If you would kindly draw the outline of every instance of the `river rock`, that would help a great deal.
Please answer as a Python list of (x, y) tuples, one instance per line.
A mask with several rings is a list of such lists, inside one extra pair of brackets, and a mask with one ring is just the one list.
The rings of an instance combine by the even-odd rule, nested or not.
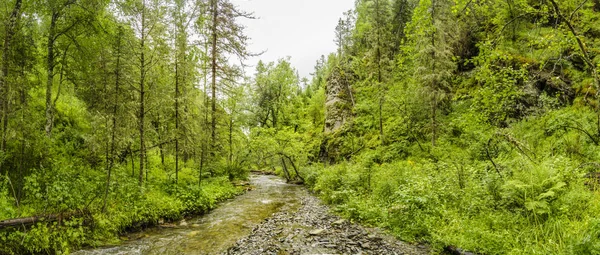
[[(368, 230), (360, 225), (351, 223), (331, 214), (329, 208), (321, 203), (317, 198), (307, 193), (302, 199), (301, 206), (297, 211), (282, 211), (275, 213), (268, 219), (263, 221), (260, 225), (255, 227), (250, 235), (238, 240), (236, 244), (229, 248), (227, 254), (257, 255), (262, 254), (430, 254), (426, 247), (421, 248), (406, 244), (400, 241), (384, 241), (380, 231)], [(394, 240), (393, 236), (384, 240)]]
[(371, 247), (369, 243), (361, 243), (360, 247), (361, 245), (361, 247), (366, 249), (370, 249)]
[(372, 241), (376, 241), (374, 242), (381, 241), (382, 239), (382, 238), (376, 235), (372, 234), (369, 234), (367, 238)]
[(316, 235), (320, 235), (326, 230), (324, 229), (315, 229), (317, 230), (313, 230), (309, 232), (309, 234), (314, 236)]
[(337, 225), (341, 225), (347, 221), (345, 219), (341, 219), (339, 220), (338, 220), (332, 223), (333, 226)]

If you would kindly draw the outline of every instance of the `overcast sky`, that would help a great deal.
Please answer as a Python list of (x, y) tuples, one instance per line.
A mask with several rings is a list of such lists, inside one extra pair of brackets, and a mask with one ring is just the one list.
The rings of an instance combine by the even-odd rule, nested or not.
[(274, 61), (290, 55), (292, 65), (298, 70), (301, 77), (308, 77), (312, 73), (317, 59), (322, 55), (326, 55), (337, 50), (334, 41), (334, 32), (338, 19), (342, 17), (344, 11), (354, 8), (354, 0), (231, 0), (242, 10), (255, 13), (253, 14), (260, 19), (254, 20), (244, 20), (240, 21), (247, 27), (246, 33), (251, 39), (250, 46), (251, 52), (261, 52), (267, 50), (264, 54), (246, 62), (254, 67), (246, 73), (255, 74), (255, 64), (260, 60), (267, 62)]

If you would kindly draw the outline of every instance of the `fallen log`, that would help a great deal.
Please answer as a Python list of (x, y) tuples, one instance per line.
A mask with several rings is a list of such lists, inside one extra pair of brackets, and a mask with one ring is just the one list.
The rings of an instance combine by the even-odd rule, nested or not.
[(36, 216), (20, 218), (8, 219), (0, 221), (0, 230), (11, 227), (23, 226), (27, 226), (32, 225), (39, 222), (54, 222), (56, 221), (60, 222), (70, 219), (74, 217), (82, 216), (85, 214), (81, 212), (76, 212), (72, 213), (68, 213), (54, 214), (42, 216)]

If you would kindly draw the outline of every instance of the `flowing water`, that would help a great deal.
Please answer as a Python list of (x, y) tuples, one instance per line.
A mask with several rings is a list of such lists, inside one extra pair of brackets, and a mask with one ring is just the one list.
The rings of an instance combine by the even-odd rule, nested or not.
[(242, 195), (221, 204), (216, 209), (205, 215), (172, 225), (153, 228), (127, 236), (128, 241), (123, 242), (117, 246), (85, 250), (74, 253), (79, 255), (96, 254), (219, 254), (224, 252), (239, 239), (251, 233), (252, 229), (262, 221), (274, 213), (281, 210), (291, 210), (300, 206), (300, 199), (302, 195), (306, 195), (306, 191), (299, 186), (287, 184), (280, 177), (261, 175), (254, 175), (249, 178), (251, 183), (255, 188)]

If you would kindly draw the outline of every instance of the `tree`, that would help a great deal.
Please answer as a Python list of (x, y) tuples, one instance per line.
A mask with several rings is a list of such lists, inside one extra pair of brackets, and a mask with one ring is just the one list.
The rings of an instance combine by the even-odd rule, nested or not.
[[(0, 152), (5, 153), (6, 149), (6, 137), (8, 129), (9, 94), (10, 89), (7, 80), (9, 74), (11, 58), (10, 57), (11, 47), (21, 15), (22, 0), (15, 0), (14, 6), (9, 17), (9, 19), (6, 23), (4, 40), (2, 50), (0, 69), (0, 116), (2, 141), (0, 143)], [(0, 159), (0, 164), (1, 166), (2, 159)]]
[[(73, 0), (63, 0), (57, 1), (49, 0), (45, 0), (39, 3), (43, 9), (42, 13), (43, 17), (48, 18), (47, 22), (46, 59), (46, 109), (45, 113), (46, 117), (45, 131), (47, 136), (51, 137), (55, 111), (55, 102), (60, 94), (57, 91), (56, 99), (52, 99), (53, 93), (54, 79), (57, 74), (55, 70), (58, 64), (65, 65), (68, 51), (71, 44), (77, 44), (77, 36), (83, 32), (77, 30), (78, 27), (87, 24), (92, 20), (96, 6), (93, 0), (85, 1), (78, 3)], [(67, 38), (65, 42), (59, 41), (63, 38)], [(59, 51), (62, 55), (58, 56)], [(59, 63), (57, 59), (61, 60)]]
[(396, 55), (400, 49), (400, 45), (405, 41), (406, 37), (405, 29), (408, 22), (410, 21), (414, 7), (414, 1), (406, 0), (394, 0), (392, 7), (392, 32), (394, 36), (393, 40), (394, 44), (393, 51)]
[(355, 21), (355, 17), (353, 11), (344, 12), (344, 17), (339, 19), (337, 25), (335, 29), (335, 37), (334, 41), (338, 47), (338, 56), (342, 59), (346, 54), (352, 46), (352, 36), (353, 28)]
[(114, 85), (112, 108), (111, 122), (112, 122), (110, 137), (110, 148), (108, 153), (107, 166), (107, 171), (106, 186), (103, 206), (102, 210), (105, 211), (110, 186), (111, 176), (112, 170), (114, 166), (116, 146), (116, 135), (118, 127), (118, 119), (119, 101), (120, 103), (119, 97), (121, 90), (121, 77), (123, 65), (122, 64), (122, 53), (123, 28), (119, 25), (118, 30), (116, 36), (115, 49), (116, 60), (114, 72)]
[[(392, 33), (391, 10), (389, 0), (366, 0), (357, 2), (357, 10), (356, 41), (355, 46), (364, 50), (358, 54), (359, 60), (353, 71), (360, 76), (366, 81), (362, 86), (371, 86), (374, 92), (364, 94), (374, 101), (375, 109), (370, 109), (377, 117), (377, 128), (380, 142), (385, 143), (383, 126), (384, 122), (383, 108), (385, 101), (385, 96), (390, 76), (393, 56), (392, 47)], [(368, 107), (373, 108), (373, 106)]]
[(254, 107), (252, 109), (256, 125), (263, 127), (268, 127), (278, 129), (289, 123), (289, 115), (290, 107), (289, 103), (293, 97), (295, 92), (299, 85), (298, 79), (293, 68), (289, 62), (289, 59), (280, 59), (277, 63), (271, 62), (265, 65), (262, 61), (257, 66), (257, 71), (255, 75), (253, 89), (254, 93), (253, 98)]
[(185, 103), (184, 98), (190, 82), (192, 81), (191, 72), (193, 65), (190, 60), (190, 56), (188, 42), (188, 32), (189, 26), (193, 20), (197, 19), (197, 13), (200, 7), (199, 3), (192, 2), (190, 7), (190, 2), (183, 0), (174, 0), (175, 5), (172, 13), (174, 25), (174, 46), (175, 50), (174, 63), (174, 80), (175, 85), (174, 98), (175, 124), (175, 182), (178, 182), (180, 147), (180, 142), (182, 134), (186, 129), (182, 127), (181, 112), (181, 105)]
[(148, 74), (159, 60), (156, 54), (157, 46), (152, 43), (160, 42), (163, 30), (161, 22), (164, 12), (164, 7), (162, 7), (162, 1), (158, 0), (136, 0), (128, 3), (124, 6), (124, 11), (134, 29), (137, 39), (138, 46), (134, 47), (138, 62), (136, 67), (139, 71), (136, 91), (138, 94), (138, 115), (139, 147), (139, 166), (138, 181), (140, 186), (142, 186), (145, 172), (146, 152), (146, 143), (145, 139), (146, 131), (146, 118), (147, 110), (146, 105), (148, 89), (147, 84)]
[(431, 143), (435, 148), (438, 135), (438, 124), (439, 106), (442, 100), (445, 100), (446, 93), (450, 91), (450, 79), (456, 67), (453, 60), (451, 36), (453, 34), (452, 29), (452, 19), (449, 11), (451, 6), (450, 1), (444, 0), (430, 0), (428, 1), (421, 1), (415, 12), (413, 19), (413, 23), (415, 27), (413, 32), (416, 51), (415, 60), (415, 74), (416, 80), (420, 82), (423, 87), (427, 89), (426, 92), (429, 96), (431, 128)]
[(243, 32), (243, 26), (239, 24), (237, 19), (242, 18), (254, 19), (253, 15), (239, 10), (228, 0), (210, 0), (206, 16), (211, 18), (207, 20), (208, 34), (209, 38), (208, 42), (210, 50), (209, 54), (210, 56), (211, 98), (211, 134), (210, 147), (212, 156), (216, 155), (217, 147), (217, 91), (218, 89), (217, 82), (223, 83), (223, 80), (235, 83), (236, 79), (241, 76), (241, 72), (239, 68), (231, 66), (227, 61), (228, 56), (232, 55), (238, 58), (242, 62), (252, 55), (246, 48), (249, 39)]

